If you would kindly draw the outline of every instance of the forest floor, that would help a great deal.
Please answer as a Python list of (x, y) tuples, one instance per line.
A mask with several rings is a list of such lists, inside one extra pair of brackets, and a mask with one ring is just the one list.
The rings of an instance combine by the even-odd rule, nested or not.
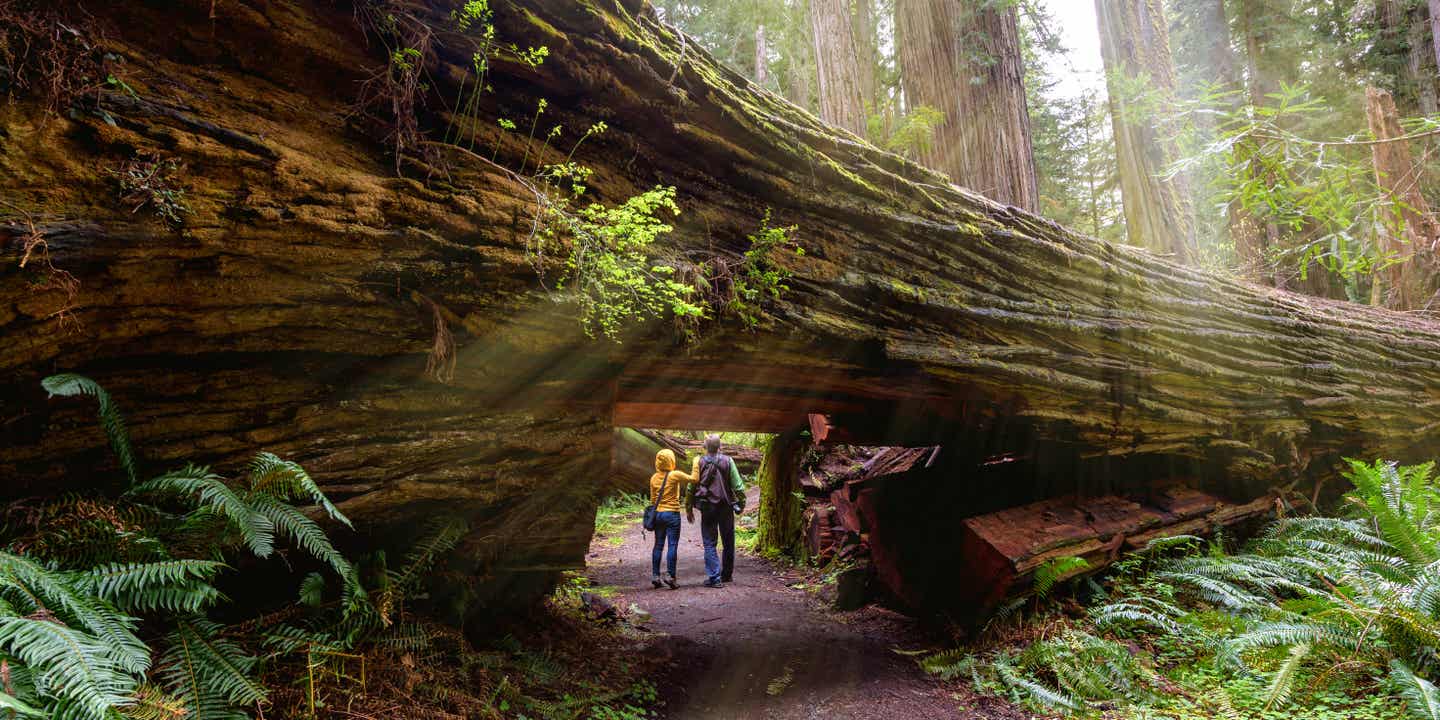
[(651, 535), (642, 538), (638, 521), (596, 538), (589, 553), (587, 574), (594, 583), (615, 593), (608, 599), (622, 609), (635, 605), (653, 617), (641, 626), (655, 635), (647, 647), (661, 658), (665, 676), (651, 678), (665, 703), (661, 717), (676, 719), (832, 719), (967, 718), (981, 720), (1029, 717), (1008, 705), (978, 699), (951, 684), (943, 685), (925, 674), (913, 659), (895, 651), (935, 647), (934, 635), (927, 636), (914, 620), (875, 606), (845, 613), (830, 610), (807, 588), (816, 580), (814, 572), (780, 566), (743, 551), (737, 552), (734, 582), (721, 589), (706, 588), (699, 525), (686, 523), (681, 532), (677, 590), (651, 588)]

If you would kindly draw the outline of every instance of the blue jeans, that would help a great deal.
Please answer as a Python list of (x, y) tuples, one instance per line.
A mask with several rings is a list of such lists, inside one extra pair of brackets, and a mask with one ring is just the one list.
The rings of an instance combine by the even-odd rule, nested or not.
[[(730, 505), (701, 503), (701, 531), (706, 573), (711, 584), (717, 583), (730, 578), (733, 572), (734, 560), (734, 514)], [(723, 559), (717, 551), (717, 540), (723, 543)]]
[(660, 576), (660, 565), (663, 548), (668, 538), (669, 553), (667, 566), (668, 574), (672, 577), (676, 575), (678, 545), (681, 526), (681, 517), (678, 511), (657, 512), (655, 516), (654, 539), (654, 544), (652, 556), (652, 575)]

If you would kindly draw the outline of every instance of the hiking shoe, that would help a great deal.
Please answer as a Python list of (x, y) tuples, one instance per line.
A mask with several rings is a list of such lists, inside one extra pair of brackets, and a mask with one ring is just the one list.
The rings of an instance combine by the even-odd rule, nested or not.
[[(669, 586), (669, 588), (673, 590), (678, 589), (678, 584), (675, 575), (669, 575), (664, 580), (665, 584)], [(659, 587), (658, 585), (655, 587)]]
[(708, 579), (703, 583), (704, 587), (711, 588), (723, 588), (723, 582), (719, 580)]
[(726, 576), (722, 576), (721, 581), (723, 583), (732, 583), (733, 581), (733, 577)]
[(658, 589), (662, 587), (662, 581), (660, 575), (653, 575), (651, 581), (653, 588)]

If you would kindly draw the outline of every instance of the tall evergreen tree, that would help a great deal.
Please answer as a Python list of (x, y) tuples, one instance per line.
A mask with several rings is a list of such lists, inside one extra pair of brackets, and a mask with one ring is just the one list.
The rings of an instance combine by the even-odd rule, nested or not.
[(1168, 25), (1161, 0), (1096, 0), (1103, 58), (1107, 75), (1121, 191), (1129, 243), (1172, 255), (1184, 263), (1190, 261), (1194, 253), (1193, 222), (1190, 199), (1183, 175), (1165, 173), (1181, 157), (1175, 139), (1175, 76), (1170, 53)]
[(825, 120), (863, 137), (866, 133), (867, 115), (865, 104), (865, 84), (861, 67), (860, 49), (856, 40), (848, 0), (810, 0), (810, 14), (818, 80), (820, 116)]
[(945, 117), (920, 159), (923, 164), (949, 175), (953, 181), (976, 190), (997, 201), (1033, 210), (1038, 207), (1038, 193), (1016, 7), (1010, 0), (896, 0), (897, 53), (907, 105), (934, 107)]

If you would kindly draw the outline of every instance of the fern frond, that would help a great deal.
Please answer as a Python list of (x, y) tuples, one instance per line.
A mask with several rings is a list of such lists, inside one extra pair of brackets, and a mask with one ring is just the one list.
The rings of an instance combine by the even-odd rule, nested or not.
[(929, 655), (920, 660), (919, 665), (925, 672), (939, 676), (943, 679), (949, 680), (968, 673), (976, 661), (971, 653), (961, 648), (954, 648)]
[(1390, 679), (1398, 686), (1401, 697), (1405, 700), (1408, 709), (1412, 717), (1422, 720), (1440, 720), (1440, 690), (1431, 682), (1417, 675), (1410, 667), (1400, 660), (1392, 660), (1389, 665), (1390, 671)]
[(300, 465), (292, 461), (284, 460), (271, 453), (261, 451), (250, 462), (250, 478), (252, 491), (268, 494), (277, 499), (289, 501), (299, 496), (307, 496), (333, 519), (353, 529), (351, 521), (335, 507), (315, 482)]
[(133, 487), (138, 481), (138, 472), (128, 432), (118, 408), (109, 395), (98, 383), (84, 376), (66, 373), (47, 377), (42, 380), (42, 387), (52, 396), (66, 396), (90, 395), (96, 398), (98, 405), (98, 412), (102, 427), (121, 467)]
[(332, 544), (322, 528), (294, 506), (266, 495), (255, 494), (250, 499), (250, 505), (257, 514), (265, 518), (275, 530), (293, 540), (301, 549), (330, 566), (343, 577), (349, 572), (350, 564)]
[(47, 718), (49, 714), (22, 701), (4, 692), (0, 692), (0, 710), (8, 711), (21, 718)]
[(128, 720), (181, 720), (189, 714), (183, 700), (169, 695), (160, 688), (147, 683), (141, 685), (135, 693), (133, 704), (121, 710), (120, 715)]
[(325, 579), (319, 572), (308, 573), (302, 581), (298, 598), (300, 603), (309, 607), (320, 607), (323, 603), (323, 599), (325, 587)]
[(98, 598), (80, 590), (73, 574), (50, 570), (21, 556), (0, 552), (0, 595), (10, 600), (24, 616), (52, 615), (71, 627), (83, 631), (106, 645), (125, 671), (136, 674), (143, 674), (149, 667), (149, 650), (134, 633), (138, 621)]
[(1265, 706), (1267, 710), (1273, 707), (1287, 705), (1300, 669), (1311, 649), (1309, 644), (1301, 643), (1291, 647), (1289, 653), (1275, 673), (1267, 689), (1265, 697)]
[(165, 639), (166, 650), (161, 660), (160, 673), (169, 692), (183, 700), (188, 711), (187, 720), (209, 720), (245, 717), (235, 706), (250, 705), (263, 699), (267, 693), (249, 676), (256, 659), (245, 654), (231, 642), (221, 637), (221, 626), (199, 617), (179, 621)]
[(452, 519), (444, 519), (432, 524), (423, 539), (406, 555), (404, 564), (399, 571), (388, 573), (391, 583), (403, 592), (414, 589), (415, 583), (435, 566), (436, 562), (455, 547), (468, 531), (468, 524), (462, 520)]
[(1070, 556), (1050, 559), (1041, 564), (1034, 573), (1034, 592), (1038, 598), (1046, 598), (1059, 580), (1090, 567), (1090, 563), (1081, 557)]
[(1087, 709), (1083, 702), (1061, 691), (1049, 687), (1025, 675), (1010, 664), (1002, 662), (994, 662), (993, 668), (1000, 679), (1013, 689), (1019, 691), (1021, 697), (1034, 705), (1051, 710), (1058, 709), (1074, 713), (1082, 713)]
[(126, 661), (111, 644), (86, 632), (50, 621), (30, 618), (0, 617), (0, 649), (35, 670), (34, 682), (41, 695), (72, 703), (90, 717), (104, 717), (113, 709), (129, 704), (139, 681), (128, 669)]
[(226, 519), (231, 527), (238, 531), (248, 548), (259, 557), (268, 557), (274, 550), (274, 526), (268, 518), (254, 511), (246, 501), (220, 477), (204, 467), (190, 465), (180, 470), (170, 472), (143, 483), (133, 489), (131, 494), (168, 494), (197, 501), (202, 509), (207, 509)]
[(140, 601), (147, 592), (177, 587), (191, 587), (194, 581), (209, 583), (221, 569), (226, 567), (222, 562), (182, 559), (148, 563), (114, 563), (82, 572), (77, 576), (79, 587), (121, 607), (127, 607), (134, 601)]

